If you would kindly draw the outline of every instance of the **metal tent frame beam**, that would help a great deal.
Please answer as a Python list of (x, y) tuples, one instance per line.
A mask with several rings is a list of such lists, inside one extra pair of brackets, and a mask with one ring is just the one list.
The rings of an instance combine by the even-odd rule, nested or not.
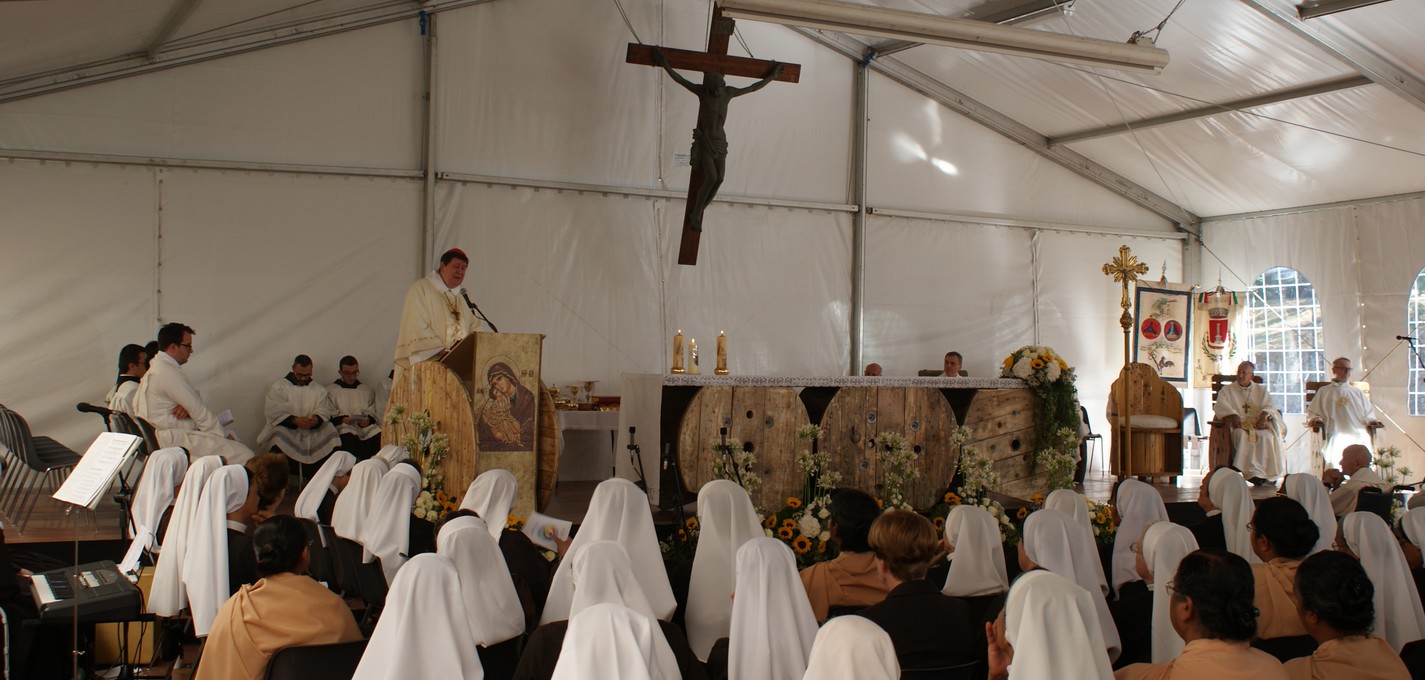
[(1260, 107), (1272, 104), (1369, 85), (1374, 82), (1365, 76), (1352, 76), (1315, 84), (1281, 90), (1219, 104), (1215, 104), (1168, 114), (1145, 118), (1134, 121), (1050, 137), (1048, 141), (1050, 145), (1060, 145), (1078, 142), (1227, 113)]
[(157, 57), (164, 46), (190, 17), (203, 0), (177, 0), (176, 4), (172, 7), (158, 30), (150, 41), (145, 53), (150, 60)]
[(1385, 87), (1415, 106), (1425, 109), (1425, 82), (1394, 63), (1363, 46), (1328, 20), (1302, 21), (1298, 16), (1296, 6), (1272, 0), (1240, 0), (1245, 4), (1277, 22), (1320, 49), (1353, 68), (1375, 83)]
[[(1052, 146), (1046, 136), (965, 94), (895, 59), (877, 58), (869, 66), (889, 78), (1014, 141), (1065, 168), (1111, 191), (1175, 224), (1179, 230), (1198, 235), (1199, 216), (1083, 155), (1061, 146)], [(857, 62), (865, 60), (869, 45), (843, 34), (835, 34), (797, 27), (788, 28)]]

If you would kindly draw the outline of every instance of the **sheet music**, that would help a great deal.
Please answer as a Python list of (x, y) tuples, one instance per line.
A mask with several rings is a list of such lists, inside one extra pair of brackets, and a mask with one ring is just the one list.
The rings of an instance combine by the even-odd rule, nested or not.
[(537, 512), (532, 512), (527, 519), (522, 531), (537, 545), (548, 550), (557, 550), (557, 545), (553, 539), (556, 535), (562, 540), (568, 540), (572, 526), (572, 522), (562, 520)]
[(94, 509), (103, 493), (108, 490), (120, 467), (137, 448), (141, 441), (139, 437), (132, 435), (106, 432), (99, 435), (58, 490), (52, 497), (59, 501)]

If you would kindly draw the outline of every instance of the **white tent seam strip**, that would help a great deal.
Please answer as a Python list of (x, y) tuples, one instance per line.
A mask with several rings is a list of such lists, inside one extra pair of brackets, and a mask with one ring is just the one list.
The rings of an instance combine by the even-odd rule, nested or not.
[(867, 214), (876, 216), (962, 223), (973, 225), (1025, 229), (1037, 232), (1042, 231), (1056, 231), (1070, 233), (1154, 239), (1170, 241), (1179, 241), (1187, 239), (1193, 235), (1185, 232), (1159, 233), (1109, 229), (1085, 225), (1076, 225), (1059, 223), (1002, 219), (978, 216), (900, 210), (868, 207)]
[[(460, 173), (442, 172), (437, 174), (437, 179), (463, 183), (520, 188), (543, 189), (589, 193), (609, 194), (656, 199), (686, 199), (686, 192), (610, 185), (601, 185), (530, 179), (508, 178)], [(720, 195), (714, 198), (715, 202), (848, 213), (859, 210), (857, 205), (726, 195)]]
[(81, 163), (149, 167), (245, 171), (298, 174), (360, 176), (405, 179), (422, 179), (423, 171), (383, 168), (371, 168), (222, 160), (178, 159), (154, 157), (11, 149), (0, 148), (0, 159), (50, 162)]

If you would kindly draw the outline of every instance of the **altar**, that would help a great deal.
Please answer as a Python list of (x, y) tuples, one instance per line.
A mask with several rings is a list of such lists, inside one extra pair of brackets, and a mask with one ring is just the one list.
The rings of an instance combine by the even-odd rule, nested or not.
[[(824, 429), (818, 449), (831, 455), (833, 468), (843, 474), (843, 484), (876, 492), (878, 462), (870, 443), (878, 433), (899, 433), (919, 455), (916, 465), (921, 475), (908, 488), (910, 502), (920, 510), (936, 503), (957, 469), (959, 452), (948, 442), (949, 434), (962, 425), (971, 431), (967, 444), (990, 458), (1003, 483), (1002, 493), (1023, 497), (1045, 490), (1046, 482), (1031, 470), (1034, 447), (1033, 395), (1023, 380), (998, 378), (810, 377), (623, 374), (620, 433), (635, 427), (639, 444), (644, 449), (642, 473), (653, 501), (666, 508), (681, 500), (689, 503), (703, 483), (712, 479), (713, 445), (727, 429), (727, 438), (755, 455), (762, 487), (755, 501), (760, 507), (778, 507), (787, 497), (800, 495), (802, 483), (795, 456), (810, 447), (795, 436), (800, 427), (815, 423)], [(639, 480), (639, 472), (627, 456), (615, 456), (618, 475)]]

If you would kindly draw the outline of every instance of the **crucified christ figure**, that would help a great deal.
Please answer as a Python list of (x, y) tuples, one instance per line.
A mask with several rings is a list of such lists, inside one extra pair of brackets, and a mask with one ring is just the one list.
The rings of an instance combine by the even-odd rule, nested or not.
[(690, 221), (689, 228), (700, 232), (703, 209), (710, 203), (724, 179), (725, 161), (729, 147), (724, 127), (730, 100), (735, 97), (758, 91), (780, 75), (784, 65), (774, 62), (770, 73), (754, 84), (741, 88), (726, 86), (723, 74), (711, 71), (704, 72), (702, 85), (696, 84), (679, 75), (668, 63), (661, 50), (655, 47), (653, 51), (654, 60), (679, 84), (699, 98), (699, 109), (691, 153), (691, 166), (701, 171), (703, 180), (692, 198), (694, 208), (689, 211)]

